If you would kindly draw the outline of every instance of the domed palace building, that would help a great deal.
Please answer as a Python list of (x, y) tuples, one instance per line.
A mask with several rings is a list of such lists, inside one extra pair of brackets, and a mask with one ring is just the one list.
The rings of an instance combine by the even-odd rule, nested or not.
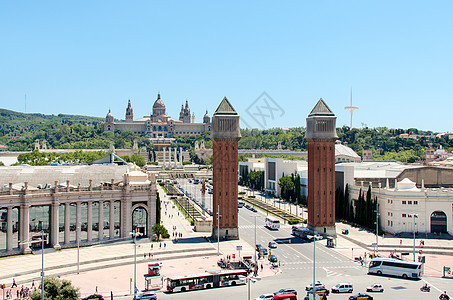
[(166, 114), (166, 107), (159, 93), (152, 109), (152, 114), (138, 119), (134, 120), (131, 102), (130, 99), (126, 110), (125, 121), (115, 122), (113, 115), (110, 110), (106, 117), (106, 121), (102, 123), (102, 131), (113, 131), (117, 130), (124, 131), (131, 131), (137, 134), (146, 134), (150, 136), (151, 140), (158, 140), (169, 139), (177, 135), (181, 136), (198, 135), (202, 133), (211, 131), (211, 119), (206, 110), (202, 123), (195, 123), (195, 114), (190, 112), (188, 101), (186, 99), (186, 104), (181, 106), (181, 110), (179, 119), (174, 119)]

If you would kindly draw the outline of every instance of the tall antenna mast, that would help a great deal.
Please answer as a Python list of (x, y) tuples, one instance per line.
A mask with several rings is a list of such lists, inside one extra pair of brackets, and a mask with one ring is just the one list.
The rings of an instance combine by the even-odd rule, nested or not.
[(351, 86), (350, 99), (350, 106), (346, 106), (345, 109), (346, 111), (347, 109), (350, 113), (350, 127), (352, 130), (353, 120), (353, 113), (356, 109), (360, 109), (359, 108), (358, 106), (353, 106), (352, 103), (352, 88)]
[(25, 93), (25, 121), (27, 117), (26, 113), (26, 109), (27, 107), (26, 106), (27, 102), (27, 98)]

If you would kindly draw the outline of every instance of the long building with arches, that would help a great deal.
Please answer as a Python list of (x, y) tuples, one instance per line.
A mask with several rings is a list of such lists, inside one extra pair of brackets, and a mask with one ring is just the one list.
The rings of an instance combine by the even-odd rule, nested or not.
[(77, 166), (50, 166), (34, 167), (30, 166), (0, 167), (0, 252), (0, 256), (29, 253), (33, 247), (40, 247), (41, 232), (44, 232), (45, 247), (58, 249), (76, 247), (78, 242), (82, 246), (108, 242), (113, 240), (130, 239), (134, 230), (141, 232), (144, 237), (152, 236), (152, 226), (157, 222), (157, 195), (156, 178), (154, 174), (146, 174), (131, 166), (103, 165), (81, 165)]
[(186, 104), (181, 106), (180, 114), (178, 119), (175, 119), (167, 115), (166, 111), (166, 107), (159, 93), (153, 105), (152, 113), (141, 118), (134, 119), (133, 109), (130, 99), (126, 110), (125, 121), (115, 122), (114, 117), (110, 110), (106, 116), (105, 122), (103, 122), (101, 126), (103, 131), (113, 131), (117, 130), (124, 131), (131, 131), (137, 134), (146, 134), (152, 139), (164, 139), (171, 138), (176, 135), (182, 136), (197, 135), (211, 131), (211, 119), (207, 110), (202, 119), (202, 123), (196, 123), (195, 114), (190, 111), (188, 102), (186, 99)]

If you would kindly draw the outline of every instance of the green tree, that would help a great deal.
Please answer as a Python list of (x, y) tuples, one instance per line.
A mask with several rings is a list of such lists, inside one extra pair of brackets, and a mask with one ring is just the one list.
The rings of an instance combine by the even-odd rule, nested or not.
[[(55, 277), (45, 277), (44, 280), (44, 299), (49, 300), (75, 300), (79, 299), (79, 288), (73, 287), (70, 280), (61, 280)], [(35, 290), (30, 293), (30, 300), (41, 300), (41, 290)], [(41, 287), (41, 284), (38, 286)]]
[(157, 235), (157, 240), (161, 240), (159, 239), (161, 238), (159, 237), (168, 235), (168, 231), (167, 230), (163, 225), (159, 224), (155, 224), (152, 228), (153, 232)]
[(294, 183), (290, 176), (284, 176), (280, 178), (278, 183), (281, 189), (281, 192), (282, 198), (287, 199), (289, 199), (290, 196), (292, 191), (294, 188)]

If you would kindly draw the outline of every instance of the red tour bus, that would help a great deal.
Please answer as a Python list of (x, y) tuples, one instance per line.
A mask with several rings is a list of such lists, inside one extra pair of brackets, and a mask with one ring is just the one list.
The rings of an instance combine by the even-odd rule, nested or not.
[(167, 292), (182, 292), (191, 290), (206, 289), (224, 286), (233, 286), (247, 283), (246, 282), (247, 272), (246, 270), (233, 270), (229, 271), (213, 271), (197, 274), (192, 276), (174, 277), (167, 277)]

